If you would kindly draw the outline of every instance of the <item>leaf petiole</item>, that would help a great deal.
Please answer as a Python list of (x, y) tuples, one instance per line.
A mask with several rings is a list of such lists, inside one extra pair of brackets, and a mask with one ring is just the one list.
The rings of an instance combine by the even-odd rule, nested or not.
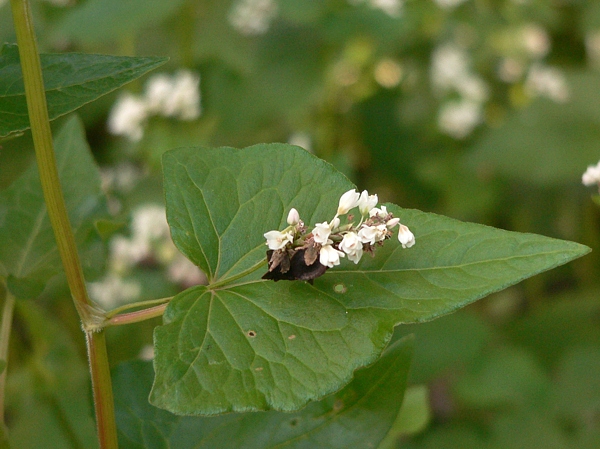
[(258, 263), (234, 276), (228, 277), (219, 281), (210, 284), (207, 286), (211, 289), (216, 289), (229, 284), (234, 281), (242, 278), (256, 271), (262, 267), (267, 264), (267, 260), (262, 258)]
[(165, 303), (157, 306), (144, 309), (133, 312), (122, 314), (117, 315), (105, 322), (105, 327), (112, 326), (122, 325), (126, 324), (130, 324), (161, 316), (169, 303)]
[(105, 316), (108, 321), (112, 318), (118, 315), (127, 310), (138, 308), (142, 308), (148, 306), (152, 306), (167, 303), (173, 298), (168, 296), (167, 298), (163, 298), (143, 301), (127, 304), (114, 309), (105, 313)]

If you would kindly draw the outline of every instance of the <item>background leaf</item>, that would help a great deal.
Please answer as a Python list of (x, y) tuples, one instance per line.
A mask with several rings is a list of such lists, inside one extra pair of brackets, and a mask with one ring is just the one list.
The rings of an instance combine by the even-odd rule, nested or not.
[[(33, 164), (29, 169), (8, 188), (0, 193), (0, 272), (11, 280), (8, 285), (15, 296), (22, 297), (25, 291), (33, 295), (52, 276), (60, 271), (62, 266), (43, 196), (37, 165)], [(100, 187), (100, 175), (87, 144), (82, 122), (74, 116), (68, 120), (57, 134), (54, 143), (60, 179), (71, 223), (80, 247), (94, 232), (92, 218), (105, 216), (105, 199)], [(82, 257), (84, 268), (91, 267), (96, 261)]]
[(120, 365), (113, 374), (120, 448), (130, 449), (175, 447), (179, 449), (193, 448), (198, 449), (236, 448), (255, 449), (282, 448), (320, 448), (376, 447), (390, 429), (402, 405), (412, 350), (412, 336), (394, 343), (374, 365), (356, 372), (353, 380), (346, 388), (322, 401), (309, 404), (306, 408), (293, 414), (279, 412), (251, 413), (213, 417), (180, 417), (154, 407), (146, 402), (154, 370), (150, 363), (136, 362)]
[(517, 179), (526, 183), (547, 186), (558, 184), (569, 184), (580, 179), (585, 167), (594, 163), (598, 160), (597, 142), (600, 137), (600, 77), (597, 73), (585, 70), (568, 72), (569, 100), (563, 104), (542, 98), (534, 100), (528, 107), (511, 113), (500, 127), (486, 131), (481, 139), (474, 144), (465, 159), (470, 165), (482, 171), (496, 172), (510, 179)]
[(166, 2), (159, 0), (89, 0), (68, 11), (58, 26), (58, 33), (85, 43), (102, 43), (107, 41), (114, 41), (130, 35), (141, 28), (150, 26), (164, 19), (175, 12), (185, 2), (181, 0), (174, 0)]
[(531, 234), (521, 234), (387, 205), (416, 235), (417, 245), (409, 250), (402, 249), (395, 237), (378, 249), (374, 258), (366, 257), (357, 265), (346, 261), (316, 280), (314, 285), (302, 282), (272, 282), (259, 279), (265, 270), (251, 271), (265, 262), (264, 232), (284, 227), (288, 209), (295, 206), (309, 227), (317, 221), (331, 220), (341, 194), (352, 187), (346, 178), (327, 164), (297, 147), (279, 144), (253, 146), (244, 150), (188, 148), (171, 151), (164, 156), (167, 213), (174, 241), (183, 252), (208, 273), (210, 282), (220, 281), (217, 287), (196, 286), (174, 297), (164, 315), (164, 325), (155, 329), (155, 381), (151, 395), (152, 404), (180, 414), (213, 414), (222, 412), (270, 409), (294, 410), (343, 386), (357, 367), (373, 362), (389, 339), (396, 324), (431, 320), (532, 275), (565, 263), (590, 251), (586, 246)]
[[(68, 53), (63, 54), (40, 54), (50, 120), (56, 119), (118, 88), (166, 62), (168, 58), (156, 57), (131, 57)], [(5, 43), (0, 54), (0, 137), (29, 128), (29, 121), (17, 45)]]

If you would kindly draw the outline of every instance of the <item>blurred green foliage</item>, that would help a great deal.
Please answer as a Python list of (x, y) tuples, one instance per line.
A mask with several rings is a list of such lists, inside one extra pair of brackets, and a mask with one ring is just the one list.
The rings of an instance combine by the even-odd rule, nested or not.
[[(169, 56), (165, 71), (189, 70), (201, 75), (202, 114), (197, 120), (181, 121), (171, 117), (151, 117), (144, 126), (144, 136), (137, 142), (108, 134), (106, 122), (118, 92), (81, 109), (90, 146), (104, 169), (131, 162), (141, 173), (131, 188), (110, 191), (117, 221), (127, 222), (131, 210), (144, 203), (162, 203), (160, 155), (175, 146), (245, 146), (260, 142), (300, 142), (347, 174), (358, 186), (379, 193), (380, 200), (508, 229), (570, 239), (596, 248), (600, 240), (600, 211), (580, 182), (581, 173), (600, 158), (599, 46), (600, 6), (592, 0), (554, 2), (538, 0), (405, 1), (397, 17), (361, 1), (272, 0), (276, 7), (260, 33), (231, 23), (240, 1), (71, 1), (65, 6), (42, 0), (33, 2), (38, 38), (42, 52), (74, 51), (133, 56)], [(535, 277), (457, 313), (425, 325), (398, 327), (397, 336), (415, 333), (415, 359), (410, 382), (429, 386), (430, 424), (414, 436), (400, 432), (399, 448), (595, 448), (600, 446), (600, 261), (594, 253), (569, 265)], [(10, 351), (7, 418), (14, 447), (36, 447), (42, 434), (46, 447), (94, 447), (89, 398), (79, 393), (85, 391), (85, 352), (77, 320), (63, 282), (56, 278), (33, 308), (17, 307)], [(108, 331), (109, 353), (115, 363), (135, 357), (151, 340), (152, 322)], [(33, 156), (28, 132), (23, 137), (0, 142), (0, 188), (5, 188), (26, 169)], [(145, 262), (129, 276), (147, 283), (140, 299), (172, 295), (175, 287), (162, 276), (160, 266)], [(440, 81), (433, 62), (444, 48), (458, 49), (467, 61), (447, 84)], [(464, 127), (445, 133), (440, 120), (446, 107), (467, 100), (477, 104), (466, 112), (479, 114), (467, 133), (469, 115), (451, 117)], [(8, 4), (0, 7), (0, 39), (15, 42)], [(144, 91), (144, 81), (136, 81), (125, 88), (138, 96)], [(484, 83), (484, 96), (469, 92)], [(42, 345), (38, 333), (54, 335)], [(56, 371), (57, 357), (69, 367)], [(56, 320), (70, 324), (58, 332)], [(452, 58), (440, 66), (452, 70)], [(458, 85), (457, 80), (480, 81)]]

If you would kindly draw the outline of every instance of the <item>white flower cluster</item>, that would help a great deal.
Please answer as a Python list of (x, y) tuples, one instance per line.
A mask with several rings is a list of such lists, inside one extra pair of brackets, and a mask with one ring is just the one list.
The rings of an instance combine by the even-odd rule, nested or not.
[(180, 71), (172, 76), (161, 74), (151, 77), (146, 84), (145, 91), (141, 97), (128, 93), (123, 94), (117, 101), (111, 110), (108, 119), (108, 129), (111, 134), (124, 136), (133, 141), (139, 141), (143, 136), (144, 126), (148, 118), (155, 116), (160, 116), (176, 118), (182, 120), (193, 120), (199, 117), (201, 112), (199, 84), (199, 76), (188, 71)]
[(396, 18), (400, 16), (404, 5), (404, 0), (349, 0), (349, 3), (356, 5), (363, 3), (367, 3), (371, 8), (378, 9), (382, 11), (391, 17)]
[[(377, 209), (378, 195), (369, 195), (366, 190), (359, 194), (354, 188), (346, 192), (341, 196), (336, 214), (330, 222), (316, 223), (311, 232), (306, 234), (307, 230), (296, 209), (292, 208), (289, 213), (287, 219), (289, 226), (282, 231), (273, 230), (264, 234), (269, 249), (280, 253), (293, 252), (299, 249), (318, 252), (318, 259), (321, 265), (330, 268), (340, 264), (340, 258), (347, 258), (357, 264), (365, 252), (373, 252), (375, 245), (380, 244), (392, 235), (392, 229), (399, 225), (398, 238), (403, 248), (408, 248), (414, 245), (415, 238), (412, 232), (388, 211), (384, 205)], [(354, 226), (352, 214), (347, 216), (349, 223), (342, 225), (339, 217), (348, 214), (353, 208), (358, 208), (360, 215), (359, 225)], [(270, 270), (276, 268), (270, 263)], [(275, 258), (271, 257), (270, 262)]]
[(125, 279), (134, 267), (144, 265), (156, 265), (166, 268), (168, 279), (184, 287), (204, 283), (206, 279), (203, 273), (191, 262), (177, 250), (170, 237), (170, 232), (164, 207), (156, 205), (146, 205), (140, 207), (133, 212), (130, 238), (120, 235), (113, 237), (110, 243), (110, 252), (107, 275), (103, 280), (89, 284), (90, 296), (103, 307), (110, 308), (137, 299), (141, 292), (141, 287), (137, 282)]
[(273, 20), (277, 14), (277, 3), (273, 0), (239, 0), (232, 8), (228, 17), (229, 23), (240, 33), (248, 36), (265, 34), (268, 30)]
[(458, 95), (460, 99), (453, 99), (443, 103), (438, 116), (438, 125), (443, 132), (457, 139), (462, 139), (468, 136), (483, 120), (483, 104), (488, 100), (488, 87), (481, 77), (471, 71), (470, 66), (470, 58), (463, 49), (453, 44), (444, 44), (436, 49), (432, 54), (431, 71), (431, 79), (434, 89), (440, 95)]
[(597, 185), (600, 193), (600, 161), (595, 165), (589, 166), (582, 176), (582, 183), (586, 186), (592, 186)]
[(525, 83), (525, 87), (528, 93), (532, 96), (544, 96), (558, 103), (564, 103), (568, 101), (569, 97), (569, 89), (564, 73), (557, 68), (544, 65), (540, 63), (535, 63), (530, 68)]
[(544, 96), (558, 103), (563, 103), (569, 100), (569, 89), (566, 78), (560, 69), (546, 65), (542, 60), (550, 53), (552, 45), (550, 36), (544, 28), (534, 23), (528, 23), (515, 30), (507, 30), (504, 36), (499, 37), (499, 41), (504, 42), (504, 51), (506, 55), (500, 62), (498, 66), (498, 78), (507, 83), (523, 83), (525, 92), (531, 97)]

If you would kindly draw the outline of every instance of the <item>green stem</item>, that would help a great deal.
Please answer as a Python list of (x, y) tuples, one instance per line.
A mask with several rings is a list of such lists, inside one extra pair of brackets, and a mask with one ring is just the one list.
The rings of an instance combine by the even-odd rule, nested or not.
[(4, 361), (4, 366), (0, 375), (0, 425), (4, 425), (4, 401), (5, 387), (7, 372), (9, 338), (11, 330), (13, 314), (15, 302), (15, 297), (6, 289), (2, 314), (2, 318), (0, 326), (0, 361)]
[(53, 145), (39, 55), (35, 35), (31, 10), (28, 0), (11, 0), (11, 5), (21, 64), (29, 117), (41, 182), (50, 221), (52, 225), (73, 300), (86, 331), (99, 439), (101, 449), (117, 449), (117, 440), (112, 390), (106, 346), (103, 332), (93, 333), (87, 329), (97, 326), (98, 320), (87, 294), (83, 273), (60, 185)]
[(127, 304), (114, 309), (110, 311), (105, 314), (106, 318), (109, 319), (121, 313), (126, 310), (142, 307), (162, 304), (167, 303), (173, 298), (171, 296), (166, 298), (156, 299)]
[(60, 185), (53, 145), (42, 75), (41, 66), (33, 26), (31, 11), (28, 0), (11, 0), (13, 16), (19, 51), (31, 128), (42, 187), (50, 219), (73, 298), (79, 305), (90, 304), (87, 294), (81, 266)]
[(104, 331), (94, 332), (87, 331), (86, 338), (93, 392), (95, 413), (96, 417), (98, 436), (101, 449), (118, 449), (118, 445), (115, 416), (114, 413), (114, 404), (111, 379)]
[(208, 288), (212, 289), (216, 289), (222, 286), (231, 284), (231, 282), (244, 277), (252, 273), (257, 270), (263, 266), (267, 263), (266, 259), (260, 259), (262, 260), (251, 267), (238, 274), (231, 277), (228, 277), (222, 280), (208, 285)]

